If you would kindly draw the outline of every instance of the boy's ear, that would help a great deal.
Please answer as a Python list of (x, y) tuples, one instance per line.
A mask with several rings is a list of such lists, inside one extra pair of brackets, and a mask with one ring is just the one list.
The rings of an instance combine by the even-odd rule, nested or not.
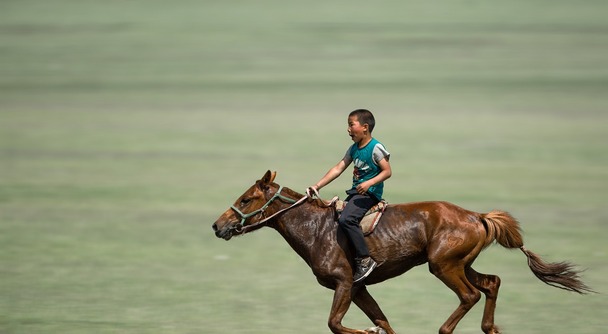
[(369, 130), (369, 125), (368, 123), (364, 123), (360, 125), (364, 127), (365, 127), (365, 131), (367, 132), (371, 132)]
[(267, 186), (271, 184), (274, 180), (276, 176), (276, 172), (271, 172), (269, 169), (264, 175), (260, 181), (260, 185), (263, 186)]

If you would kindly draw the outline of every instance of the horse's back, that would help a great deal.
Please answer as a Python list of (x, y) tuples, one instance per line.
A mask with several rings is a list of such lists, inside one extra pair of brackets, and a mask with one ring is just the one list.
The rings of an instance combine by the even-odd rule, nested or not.
[(381, 273), (367, 281), (375, 283), (401, 274), (415, 266), (431, 261), (439, 244), (449, 247), (451, 243), (456, 243), (452, 246), (466, 246), (467, 249), (476, 247), (477, 241), (471, 242), (471, 247), (464, 245), (470, 242), (469, 238), (477, 240), (481, 234), (485, 234), (483, 225), (480, 220), (480, 214), (470, 211), (448, 202), (434, 201), (392, 204), (387, 207), (376, 229), (367, 240), (373, 258), (383, 263)]
[(430, 232), (456, 225), (460, 228), (465, 230), (471, 228), (478, 229), (481, 221), (481, 214), (463, 208), (450, 202), (440, 201), (428, 201), (424, 202), (415, 202), (389, 205), (386, 211), (394, 211), (400, 219), (400, 224), (410, 224), (415, 221), (424, 223), (425, 229)]
[(399, 275), (413, 267), (427, 262), (427, 246), (432, 228), (429, 228), (429, 218), (437, 211), (433, 202), (421, 202), (417, 203), (389, 204), (385, 210), (374, 232), (366, 238), (371, 253), (375, 260), (383, 263), (381, 271), (386, 271), (385, 279)]

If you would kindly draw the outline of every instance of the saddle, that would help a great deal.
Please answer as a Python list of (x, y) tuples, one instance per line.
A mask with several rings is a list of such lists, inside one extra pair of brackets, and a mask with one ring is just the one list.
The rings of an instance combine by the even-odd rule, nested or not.
[[(381, 217), (388, 204), (383, 198), (379, 203), (366, 212), (365, 216), (361, 219), (360, 225), (364, 235), (368, 235), (372, 233), (380, 220)], [(332, 201), (338, 215), (339, 216), (345, 207), (347, 202), (337, 199), (332, 200)]]

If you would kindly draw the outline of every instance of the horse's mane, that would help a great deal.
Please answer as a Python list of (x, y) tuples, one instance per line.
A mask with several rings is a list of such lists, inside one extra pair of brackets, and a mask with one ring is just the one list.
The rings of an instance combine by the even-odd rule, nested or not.
[[(283, 187), (282, 190), (284, 193), (290, 197), (293, 197), (296, 201), (304, 196), (304, 194), (299, 193), (287, 187)], [(277, 187), (277, 189), (281, 186), (275, 183), (273, 185)]]
[[(331, 201), (327, 201), (320, 198), (309, 198), (307, 202), (309, 203), (313, 203), (319, 207), (322, 208), (326, 208), (335, 207), (331, 204), (332, 202)], [(301, 198), (306, 195), (297, 192), (287, 187), (284, 187), (282, 191), (287, 195), (297, 200)], [(281, 186), (277, 184), (276, 184), (277, 188)]]

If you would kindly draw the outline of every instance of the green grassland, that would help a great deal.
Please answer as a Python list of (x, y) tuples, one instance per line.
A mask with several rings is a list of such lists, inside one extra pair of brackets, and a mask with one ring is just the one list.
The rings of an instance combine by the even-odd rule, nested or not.
[[(278, 171), (276, 182), (301, 192), (341, 158), (351, 141), (346, 134), (346, 116), (354, 108), (371, 108), (378, 122), (375, 133), (392, 154), (393, 177), (387, 182), (385, 197), (391, 203), (427, 200), (447, 200), (474, 211), (508, 210), (522, 222), (527, 247), (552, 261), (569, 260), (585, 268), (584, 280), (600, 294), (580, 296), (545, 286), (530, 273), (522, 253), (495, 246), (483, 252), (474, 266), (479, 272), (499, 274), (503, 282), (495, 321), (508, 333), (604, 333), (607, 319), (608, 235), (608, 97), (608, 3), (604, 1), (519, 1), (381, 2), (181, 1), (22, 1), (0, 2), (0, 333), (325, 333), (333, 293), (319, 286), (310, 270), (272, 229), (266, 229), (226, 242), (214, 237), (210, 226), (267, 168)], [(422, 266), (398, 278), (369, 288), (399, 333), (434, 333), (457, 306), (456, 296)], [(479, 333), (482, 306), (480, 302), (459, 325), (456, 333)], [(354, 305), (343, 322), (350, 327), (365, 328), (372, 325)], [(323, 197), (341, 196), (350, 179), (347, 174), (321, 191)]]

